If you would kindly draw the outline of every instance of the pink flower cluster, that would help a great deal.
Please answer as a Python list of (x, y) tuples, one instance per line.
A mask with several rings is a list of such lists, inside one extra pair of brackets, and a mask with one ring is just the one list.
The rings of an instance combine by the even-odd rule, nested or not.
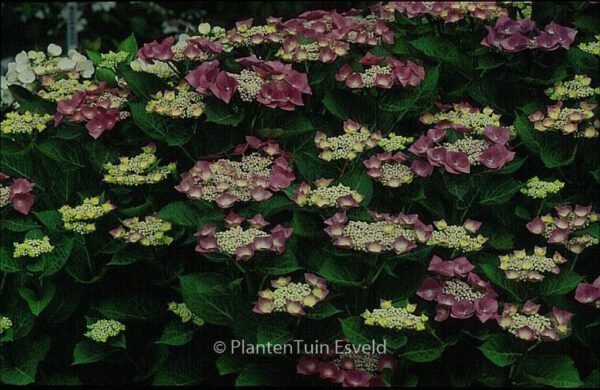
[(481, 280), (479, 276), (472, 272), (475, 267), (466, 257), (461, 257), (451, 260), (445, 261), (434, 254), (427, 269), (437, 277), (425, 279), (417, 292), (418, 296), (428, 301), (437, 301), (435, 321), (443, 321), (450, 317), (458, 319), (467, 319), (476, 315), (483, 324), (491, 318), (495, 318), (498, 310), (498, 294), (493, 288), (490, 282)]
[(319, 38), (319, 40), (308, 44), (302, 44), (300, 40), (295, 36), (285, 37), (279, 54), (277, 55), (281, 58), (298, 62), (309, 60), (318, 60), (324, 63), (332, 63), (340, 56), (344, 56), (348, 54), (350, 49), (350, 43), (325, 38)]
[(75, 92), (71, 98), (67, 100), (62, 100), (57, 103), (57, 111), (54, 117), (55, 126), (60, 125), (66, 118), (69, 122), (78, 123), (85, 122), (89, 135), (95, 139), (99, 138), (105, 131), (109, 131), (113, 129), (117, 122), (129, 114), (120, 110), (126, 100), (128, 92), (118, 88), (108, 89), (106, 82), (101, 82), (95, 89), (91, 89)]
[(309, 355), (305, 355), (300, 358), (297, 365), (296, 370), (298, 374), (307, 376), (318, 375), (321, 379), (329, 381), (334, 384), (340, 384), (344, 387), (382, 387), (386, 385), (381, 376), (384, 370), (396, 370), (398, 366), (398, 362), (395, 356), (391, 354), (381, 354), (383, 355), (350, 352), (336, 353), (338, 348), (344, 350), (352, 350), (353, 346), (348, 342), (340, 340), (336, 342), (336, 346), (317, 356)]
[(517, 304), (505, 303), (502, 314), (497, 316), (497, 321), (500, 326), (518, 338), (528, 341), (536, 340), (545, 341), (559, 341), (561, 335), (565, 335), (569, 333), (570, 329), (570, 322), (573, 314), (555, 307), (552, 308), (552, 312), (545, 315), (540, 315), (539, 310), (541, 306), (529, 300), (527, 300), (520, 309)]
[(592, 284), (588, 283), (581, 283), (577, 286), (575, 294), (575, 299), (579, 302), (583, 304), (589, 304), (596, 307), (596, 308), (600, 308), (600, 276), (598, 276)]
[(404, 14), (409, 18), (413, 18), (428, 15), (443, 19), (447, 24), (461, 20), (466, 16), (471, 16), (478, 19), (485, 20), (491, 19), (503, 15), (507, 15), (507, 10), (496, 5), (496, 2), (484, 1), (445, 1), (427, 2), (413, 1), (409, 2), (393, 1), (375, 8), (381, 13), (387, 14), (388, 18), (393, 17), (394, 10)]
[[(257, 93), (252, 97), (262, 104), (270, 108), (278, 108), (287, 111), (294, 111), (297, 106), (304, 106), (302, 94), (312, 95), (308, 80), (307, 75), (294, 70), (290, 64), (284, 64), (279, 61), (263, 61), (254, 56), (250, 56), (236, 60), (239, 64), (252, 70), (255, 76), (259, 78), (260, 85), (254, 87)], [(238, 79), (241, 85), (242, 80)]]
[(498, 18), (494, 27), (486, 26), (488, 34), (481, 42), (482, 46), (493, 47), (499, 50), (509, 52), (516, 52), (528, 49), (537, 49), (545, 51), (552, 51), (560, 48), (569, 49), (571, 44), (574, 42), (577, 30), (559, 25), (553, 22), (545, 26), (544, 31), (539, 31), (536, 27), (535, 21), (529, 19), (513, 20), (506, 16), (502, 16)]
[[(222, 231), (217, 231), (216, 226), (206, 224), (193, 235), (198, 238), (198, 244), (195, 249), (197, 252), (206, 253), (218, 252), (237, 256), (236, 261), (247, 261), (251, 259), (257, 251), (269, 251), (281, 254), (285, 251), (287, 239), (291, 237), (292, 229), (277, 225), (272, 229), (270, 235), (262, 230), (269, 224), (260, 213), (249, 219), (246, 219), (232, 212), (231, 212), (224, 218), (224, 224), (229, 229)], [(249, 229), (244, 230), (241, 226), (245, 221), (248, 225)]]
[(405, 214), (391, 215), (387, 213), (380, 213), (369, 210), (369, 214), (374, 221), (370, 223), (361, 221), (350, 221), (345, 213), (337, 213), (323, 222), (328, 226), (324, 230), (332, 240), (334, 246), (370, 253), (380, 253), (393, 250), (397, 254), (403, 254), (417, 247), (417, 243), (426, 243), (434, 230), (431, 225), (426, 225), (418, 219), (418, 214)]
[(1, 182), (10, 178), (11, 177), (1, 172), (0, 173), (0, 207), (4, 207), (10, 203), (14, 209), (22, 214), (27, 215), (33, 206), (36, 197), (32, 194), (35, 184), (23, 178), (14, 179), (10, 186), (6, 187), (2, 186)]
[[(222, 45), (218, 42), (210, 41), (204, 38), (190, 38), (186, 40), (186, 45), (182, 52), (181, 51), (182, 56), (190, 60), (203, 60), (214, 54), (220, 54), (222, 51)], [(175, 60), (177, 60), (179, 56), (175, 55)]]
[(400, 151), (395, 153), (386, 152), (371, 156), (369, 159), (363, 161), (363, 165), (367, 168), (367, 175), (373, 179), (379, 181), (385, 186), (396, 188), (404, 184), (412, 182), (414, 175), (422, 177), (430, 177), (433, 171), (433, 165), (419, 160), (413, 160), (410, 166), (405, 164), (408, 160), (408, 156)]
[(597, 214), (592, 210), (592, 206), (575, 205), (575, 208), (569, 205), (555, 206), (556, 214), (555, 216), (548, 214), (541, 217), (537, 217), (526, 224), (527, 229), (532, 233), (536, 235), (543, 235), (547, 240), (548, 244), (564, 245), (569, 250), (574, 253), (580, 253), (587, 247), (598, 244), (598, 239), (587, 234), (579, 235), (570, 235), (587, 227), (592, 222), (596, 222), (598, 218)]
[(163, 39), (160, 43), (155, 40), (155, 41), (148, 43), (143, 44), (143, 47), (139, 49), (137, 54), (139, 59), (145, 63), (150, 64), (154, 64), (154, 60), (165, 61), (169, 61), (173, 59), (174, 55), (172, 47), (175, 42), (175, 38), (171, 36)]
[(291, 277), (280, 277), (270, 282), (273, 289), (266, 289), (258, 292), (259, 299), (253, 308), (253, 312), (260, 315), (269, 314), (277, 312), (290, 314), (294, 316), (305, 316), (305, 308), (311, 308), (326, 298), (329, 293), (327, 286), (326, 280), (311, 273), (304, 273), (305, 283), (299, 283), (291, 282)]
[(288, 154), (280, 149), (279, 144), (269, 141), (263, 141), (255, 137), (246, 136), (247, 143), (238, 145), (233, 152), (233, 156), (241, 156), (240, 161), (221, 159), (214, 161), (198, 160), (189, 171), (181, 174), (181, 182), (174, 188), (178, 191), (186, 193), (189, 199), (203, 199), (209, 201), (215, 201), (218, 207), (225, 208), (232, 207), (237, 201), (264, 201), (270, 198), (274, 192), (280, 191), (290, 186), (295, 179), (295, 175), (290, 165), (290, 159)]
[[(434, 128), (428, 130), (427, 134), (421, 136), (408, 150), (417, 156), (426, 158), (427, 162), (423, 161), (417, 165), (413, 164), (413, 170), (423, 178), (432, 172), (432, 167), (443, 167), (445, 171), (454, 174), (470, 174), (472, 166), (481, 165), (494, 170), (499, 170), (507, 163), (514, 159), (515, 153), (507, 148), (510, 133), (507, 128), (491, 126), (486, 126), (483, 137), (464, 128), (458, 128), (448, 122), (438, 122)], [(442, 144), (447, 135), (446, 126), (464, 134), (462, 138)]]
[(353, 9), (343, 13), (339, 13), (335, 11), (316, 10), (303, 13), (297, 17), (281, 23), (280, 28), (285, 34), (295, 36), (301, 35), (318, 41), (322, 39), (328, 39), (366, 45), (375, 46), (380, 43), (394, 44), (394, 35), (390, 28), (382, 21), (375, 18), (365, 18), (361, 16), (363, 10)]
[(238, 81), (227, 72), (219, 69), (219, 60), (214, 60), (212, 61), (203, 62), (200, 66), (189, 72), (185, 79), (199, 94), (206, 94), (211, 93), (216, 97), (226, 103), (230, 102), (238, 87)]
[(344, 64), (335, 76), (336, 80), (345, 82), (346, 86), (353, 89), (374, 87), (384, 89), (389, 89), (397, 85), (404, 87), (413, 87), (419, 85), (424, 78), (425, 74), (424, 68), (411, 61), (403, 62), (392, 57), (385, 57), (376, 56), (368, 53), (359, 60), (359, 63), (368, 68), (362, 73), (353, 70), (348, 64)]

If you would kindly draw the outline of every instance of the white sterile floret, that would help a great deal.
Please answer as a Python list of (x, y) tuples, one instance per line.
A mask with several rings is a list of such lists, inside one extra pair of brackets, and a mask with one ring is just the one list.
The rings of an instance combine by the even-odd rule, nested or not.
[(47, 48), (47, 51), (49, 55), (53, 57), (57, 57), (61, 55), (62, 53), (62, 48), (59, 46), (53, 43), (50, 43)]

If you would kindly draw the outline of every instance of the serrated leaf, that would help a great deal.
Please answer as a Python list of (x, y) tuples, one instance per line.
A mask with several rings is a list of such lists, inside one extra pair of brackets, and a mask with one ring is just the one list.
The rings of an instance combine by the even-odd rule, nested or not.
[(183, 323), (178, 320), (174, 320), (166, 325), (161, 336), (155, 343), (159, 344), (163, 344), (173, 346), (179, 346), (187, 344), (191, 341), (196, 330), (192, 324), (188, 323)]
[(541, 355), (529, 355), (523, 361), (519, 371), (519, 375), (530, 383), (561, 388), (567, 388), (578, 387), (583, 384), (573, 361), (569, 356), (561, 355), (539, 354)]
[(551, 275), (546, 277), (540, 286), (540, 291), (542, 295), (563, 295), (568, 293), (575, 289), (580, 282), (584, 280), (585, 277), (567, 269), (562, 269), (559, 275)]
[(495, 334), (486, 339), (486, 340), (478, 349), (492, 362), (498, 366), (505, 367), (510, 365), (517, 361), (522, 355), (522, 354), (515, 349), (514, 341), (509, 339), (507, 335), (503, 334)]

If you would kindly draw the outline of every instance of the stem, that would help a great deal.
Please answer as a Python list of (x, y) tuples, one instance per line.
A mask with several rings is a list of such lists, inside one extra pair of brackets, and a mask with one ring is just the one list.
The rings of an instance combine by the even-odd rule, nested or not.
[(577, 254), (574, 259), (570, 267), (570, 270), (573, 271), (577, 262), (579, 255), (580, 254)]
[(475, 199), (478, 195), (482, 187), (483, 186), (479, 186), (477, 190), (473, 196), (470, 200), (469, 203), (465, 209), (459, 221), (460, 222), (462, 222), (466, 216), (466, 215), (470, 209)]
[(185, 148), (183, 145), (178, 145), (179, 147), (189, 159), (193, 162), (197, 161), (191, 156), (191, 155)]
[(2, 293), (7, 277), (8, 273), (7, 272), (3, 272), (2, 281), (1, 279), (0, 286), (0, 294)]
[(536, 214), (536, 216), (539, 216), (542, 210), (544, 205), (545, 205), (545, 199), (543, 199), (540, 205)]

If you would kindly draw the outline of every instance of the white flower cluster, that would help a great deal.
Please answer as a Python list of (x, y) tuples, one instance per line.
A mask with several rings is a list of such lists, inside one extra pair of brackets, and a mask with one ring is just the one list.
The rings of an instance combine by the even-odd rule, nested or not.
[(103, 319), (95, 322), (87, 326), (88, 331), (83, 335), (97, 342), (105, 343), (109, 337), (113, 337), (119, 335), (122, 331), (126, 330), (125, 325), (115, 320), (109, 320)]

